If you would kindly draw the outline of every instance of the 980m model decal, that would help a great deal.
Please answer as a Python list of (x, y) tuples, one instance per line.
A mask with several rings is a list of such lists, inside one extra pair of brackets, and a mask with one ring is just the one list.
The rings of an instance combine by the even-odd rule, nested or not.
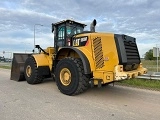
[(85, 36), (81, 37), (77, 37), (73, 39), (73, 46), (85, 46), (85, 45), (88, 40), (88, 36)]

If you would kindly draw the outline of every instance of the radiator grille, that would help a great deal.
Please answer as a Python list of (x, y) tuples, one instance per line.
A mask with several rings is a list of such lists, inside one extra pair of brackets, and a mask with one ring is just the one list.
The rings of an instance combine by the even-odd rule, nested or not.
[(93, 44), (94, 52), (96, 67), (96, 69), (101, 68), (104, 66), (104, 62), (103, 55), (102, 47), (101, 38), (99, 37), (97, 37), (93, 39)]
[(128, 41), (124, 41), (124, 44), (127, 58), (128, 63), (135, 63), (136, 61), (136, 64), (138, 59), (139, 61), (139, 54), (137, 46), (135, 42)]
[(118, 55), (119, 59), (119, 64), (122, 65), (123, 65), (123, 70), (125, 71), (129, 71), (137, 69), (141, 61), (140, 62), (140, 57), (137, 46), (136, 41), (137, 40), (133, 37), (127, 36), (128, 35), (123, 35), (115, 34), (115, 40), (117, 48)]

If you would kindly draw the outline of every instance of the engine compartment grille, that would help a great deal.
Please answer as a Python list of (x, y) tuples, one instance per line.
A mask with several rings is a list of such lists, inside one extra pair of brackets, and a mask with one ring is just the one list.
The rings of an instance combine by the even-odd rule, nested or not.
[(99, 37), (97, 37), (93, 39), (93, 44), (94, 54), (96, 66), (96, 69), (102, 68), (104, 65), (103, 53), (102, 48), (101, 38)]
[(126, 36), (128, 35), (123, 35), (115, 34), (115, 40), (117, 48), (118, 55), (119, 59), (119, 64), (122, 65), (123, 65), (123, 67), (124, 71), (128, 71), (133, 70), (138, 68), (138, 66), (140, 63), (141, 62), (139, 52), (137, 47), (136, 40), (134, 37)]
[(125, 51), (126, 49), (127, 60), (130, 64), (131, 63), (137, 60), (139, 60), (139, 55), (136, 43), (131, 41), (124, 41)]

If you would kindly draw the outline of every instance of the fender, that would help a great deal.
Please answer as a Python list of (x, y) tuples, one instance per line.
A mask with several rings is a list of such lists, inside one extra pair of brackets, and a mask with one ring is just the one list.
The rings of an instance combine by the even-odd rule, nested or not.
[(50, 68), (51, 64), (50, 66), (49, 60), (49, 56), (44, 54), (34, 54), (31, 56), (33, 56), (36, 62), (38, 70), (38, 74), (48, 76), (50, 76), (50, 72), (52, 68)]
[(58, 58), (58, 57), (62, 51), (71, 50), (75, 51), (79, 56), (81, 58), (83, 65), (85, 75), (86, 74), (91, 74), (91, 71), (90, 64), (87, 58), (83, 52), (76, 48), (72, 47), (65, 47), (61, 48), (58, 52), (56, 56), (56, 61)]
[(42, 66), (49, 66), (49, 62), (47, 58), (48, 56), (44, 54), (35, 54), (31, 55), (33, 56), (37, 64), (37, 67)]

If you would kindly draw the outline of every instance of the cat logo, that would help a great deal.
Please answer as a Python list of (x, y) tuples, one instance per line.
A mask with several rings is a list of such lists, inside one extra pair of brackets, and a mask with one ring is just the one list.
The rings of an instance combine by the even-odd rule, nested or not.
[(73, 42), (73, 46), (84, 46), (85, 44), (83, 43), (86, 43), (88, 39), (88, 37), (86, 36), (84, 37), (79, 37), (74, 39)]

